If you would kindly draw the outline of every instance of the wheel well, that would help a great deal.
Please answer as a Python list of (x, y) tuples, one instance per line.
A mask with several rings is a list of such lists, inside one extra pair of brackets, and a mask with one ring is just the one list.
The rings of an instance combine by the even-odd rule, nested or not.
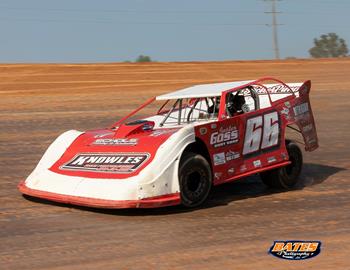
[(206, 144), (200, 139), (196, 137), (196, 141), (188, 145), (184, 150), (182, 156), (183, 157), (185, 152), (191, 152), (196, 153), (201, 155), (207, 160), (211, 167), (212, 170), (211, 160), (209, 152), (208, 152)]
[(285, 131), (285, 141), (286, 145), (287, 145), (292, 142), (297, 143), (303, 145), (305, 145), (305, 141), (302, 134), (301, 129), (296, 123), (292, 123), (292, 124), (287, 125)]

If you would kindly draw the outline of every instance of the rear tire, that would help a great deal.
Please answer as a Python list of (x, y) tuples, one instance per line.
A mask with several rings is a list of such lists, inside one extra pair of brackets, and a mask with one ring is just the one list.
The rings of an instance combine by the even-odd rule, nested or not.
[(210, 192), (212, 184), (212, 175), (210, 165), (206, 159), (202, 155), (191, 152), (185, 152), (182, 157), (179, 168), (179, 179), (181, 200), (182, 204), (186, 207), (196, 207), (202, 204), (207, 198)]
[(298, 182), (302, 167), (303, 162), (302, 153), (299, 147), (295, 143), (291, 142), (286, 142), (287, 144), (286, 146), (291, 164), (280, 168), (275, 169), (260, 173), (260, 176), (264, 184), (270, 187), (280, 189), (289, 189), (294, 187)]

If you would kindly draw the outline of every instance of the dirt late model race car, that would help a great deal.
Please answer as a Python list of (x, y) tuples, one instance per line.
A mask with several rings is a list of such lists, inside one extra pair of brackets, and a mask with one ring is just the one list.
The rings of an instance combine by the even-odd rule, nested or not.
[[(73, 130), (63, 133), (51, 144), (34, 170), (27, 179), (19, 184), (19, 190), (24, 194), (53, 201), (77, 205), (104, 208), (118, 208), (157, 207), (181, 204), (187, 207), (196, 207), (205, 201), (213, 185), (221, 184), (254, 174), (259, 173), (263, 182), (268, 186), (285, 189), (291, 188), (297, 184), (302, 165), (302, 153), (296, 143), (286, 138), (286, 128), (290, 127), (302, 135), (306, 151), (314, 151), (318, 146), (317, 134), (309, 98), (311, 82), (297, 83), (285, 83), (271, 77), (256, 80), (197, 85), (153, 98), (133, 112), (108, 128), (83, 132)], [(162, 103), (156, 112), (146, 117), (147, 108), (156, 103)]]

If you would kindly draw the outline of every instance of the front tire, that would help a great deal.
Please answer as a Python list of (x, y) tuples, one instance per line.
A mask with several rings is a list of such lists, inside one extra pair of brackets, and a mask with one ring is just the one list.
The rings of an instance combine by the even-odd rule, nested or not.
[(212, 175), (210, 165), (206, 159), (202, 155), (190, 152), (185, 152), (182, 157), (179, 168), (179, 177), (180, 191), (181, 201), (184, 206), (189, 208), (198, 206), (202, 204), (207, 198), (210, 192), (212, 184)]
[(292, 142), (288, 142), (286, 146), (291, 164), (283, 167), (260, 173), (260, 176), (264, 184), (270, 187), (280, 189), (288, 189), (292, 188), (299, 182), (299, 178), (301, 171), (303, 162), (302, 153), (300, 149), (296, 144)]

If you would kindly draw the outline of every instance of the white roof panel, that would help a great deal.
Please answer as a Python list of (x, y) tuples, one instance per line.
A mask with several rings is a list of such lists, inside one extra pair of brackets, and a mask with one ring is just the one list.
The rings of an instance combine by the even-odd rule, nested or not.
[(240, 81), (232, 82), (218, 83), (206, 84), (196, 85), (166, 94), (162, 95), (156, 97), (157, 100), (166, 100), (171, 99), (188, 98), (207, 97), (220, 96), (222, 92), (230, 89), (242, 86), (249, 83), (254, 82), (254, 80), (249, 80), (247, 81)]

